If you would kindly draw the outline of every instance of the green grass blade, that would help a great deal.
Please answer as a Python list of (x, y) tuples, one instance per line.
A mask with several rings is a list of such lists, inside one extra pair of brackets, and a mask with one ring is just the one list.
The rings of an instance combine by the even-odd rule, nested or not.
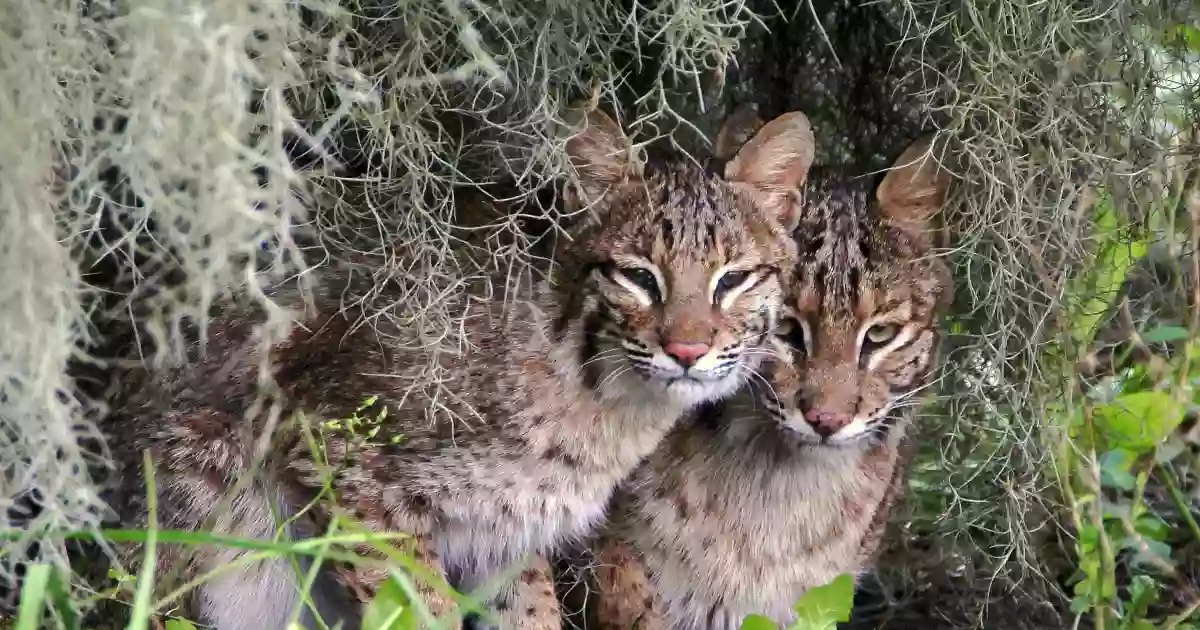
[(15, 630), (37, 630), (38, 624), (44, 613), (44, 606), (52, 573), (52, 567), (47, 564), (35, 564), (28, 567), (21, 588), (20, 606)]
[(145, 630), (152, 612), (151, 607), (157, 558), (157, 496), (153, 462), (149, 450), (143, 452), (143, 461), (145, 470), (149, 517), (145, 543), (145, 555), (140, 572), (132, 613), (127, 630)]

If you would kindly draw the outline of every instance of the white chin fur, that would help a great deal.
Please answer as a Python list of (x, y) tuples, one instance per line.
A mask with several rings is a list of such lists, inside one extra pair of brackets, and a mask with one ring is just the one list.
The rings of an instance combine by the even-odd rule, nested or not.
[(862, 416), (855, 416), (851, 423), (829, 437), (828, 441), (836, 444), (856, 441), (869, 433), (870, 428), (872, 425), (870, 422), (871, 418)]
[(653, 375), (645, 379), (653, 387), (662, 387), (674, 401), (685, 406), (693, 406), (725, 398), (734, 394), (744, 383), (749, 372), (757, 367), (759, 362), (752, 356), (744, 355), (739, 359), (739, 365), (721, 370), (718, 374), (713, 371), (720, 367), (720, 362), (715, 358), (718, 352), (711, 352), (698, 360), (690, 370), (686, 370), (659, 350), (652, 359)]
[(668, 394), (681, 404), (688, 406), (693, 406), (725, 398), (737, 391), (742, 384), (743, 380), (739, 374), (740, 370), (734, 370), (725, 377), (714, 380), (681, 379), (668, 382), (666, 386)]
[(834, 446), (853, 446), (870, 435), (871, 429), (884, 414), (877, 414), (873, 416), (856, 416), (851, 423), (827, 438), (822, 438), (815, 430), (803, 417), (799, 410), (788, 413), (787, 427), (796, 438), (806, 443)]

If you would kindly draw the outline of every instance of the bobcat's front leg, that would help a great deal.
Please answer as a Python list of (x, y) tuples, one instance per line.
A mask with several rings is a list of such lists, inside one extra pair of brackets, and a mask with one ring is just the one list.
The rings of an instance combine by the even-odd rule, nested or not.
[(489, 619), (474, 617), (467, 626), (470, 630), (561, 630), (561, 623), (559, 603), (555, 593), (552, 569), (544, 556), (536, 556), (530, 565), (507, 583), (489, 600)]
[(596, 564), (591, 572), (587, 627), (591, 630), (670, 630), (670, 625), (666, 620), (661, 609), (661, 601), (646, 568), (637, 555), (631, 551), (627, 545), (614, 537), (602, 535), (596, 543)]
[[(423, 576), (411, 575), (419, 596), (433, 617), (443, 623), (460, 614), (456, 609), (458, 604), (449, 593), (449, 587), (440, 557), (428, 534), (413, 537), (411, 552), (414, 561), (421, 566), (436, 579), (441, 580), (442, 584), (433, 584)], [(342, 580), (348, 583), (364, 606), (374, 599), (383, 583), (389, 577), (389, 570), (385, 568), (367, 568), (345, 567), (342, 572)], [(357, 551), (362, 555), (383, 559), (383, 555), (370, 546), (362, 546)], [(442, 625), (443, 630), (458, 630), (463, 626), (459, 621), (450, 625)]]

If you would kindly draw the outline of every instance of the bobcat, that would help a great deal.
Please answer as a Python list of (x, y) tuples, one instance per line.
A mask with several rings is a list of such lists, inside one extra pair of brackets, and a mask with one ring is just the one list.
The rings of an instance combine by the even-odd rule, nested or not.
[(910, 402), (923, 387), (935, 355), (937, 317), (950, 295), (949, 269), (933, 256), (923, 224), (942, 204), (949, 177), (923, 158), (931, 146), (926, 138), (909, 147), (876, 190), (877, 209), (870, 206), (868, 186), (813, 169), (797, 234), (801, 258), (788, 298), (791, 326), (780, 327), (775, 359), (765, 362), (765, 377), (730, 400), (712, 406), (676, 428), (618, 492), (608, 523), (597, 540), (588, 629), (736, 630), (748, 614), (763, 614), (780, 624), (792, 621), (794, 603), (809, 588), (822, 585), (843, 572), (860, 573), (876, 551), (891, 506), (901, 491), (905, 462), (901, 450)]
[[(579, 182), (563, 191), (567, 206), (589, 209), (550, 277), (505, 311), (500, 301), (471, 300), (464, 308), (474, 347), (440, 359), (442, 397), (408, 389), (400, 378), (427, 364), (396, 341), (402, 331), (354, 325), (328, 285), (288, 340), (271, 349), (270, 369), (286, 414), (298, 410), (324, 418), (343, 418), (370, 395), (389, 412), (373, 441), (352, 453), (347, 440), (329, 434), (324, 449), (340, 506), (375, 530), (413, 533), (419, 557), (464, 592), (492, 583), (507, 570), (592, 531), (617, 485), (683, 416), (700, 405), (735, 393), (760, 362), (798, 254), (789, 233), (798, 220), (799, 194), (813, 157), (812, 132), (804, 115), (792, 112), (769, 123), (741, 149), (742, 176), (726, 181), (682, 160), (657, 166), (636, 160), (626, 136), (611, 118), (594, 109), (566, 146)], [(140, 493), (139, 451), (150, 448), (156, 460), (160, 526), (198, 530), (235, 478), (248, 468), (264, 420), (243, 421), (258, 393), (257, 363), (248, 340), (253, 325), (234, 310), (213, 319), (207, 357), (162, 379), (127, 378), (107, 428), (126, 481), (115, 507), (144, 527), (147, 507)], [(268, 538), (313, 495), (324, 479), (305, 442), (293, 436), (275, 445), (254, 484), (233, 498), (229, 512), (215, 515), (216, 531), (241, 537)], [(283, 630), (298, 601), (288, 566), (281, 561), (260, 563), (210, 579), (195, 593), (193, 615), (218, 630)], [(501, 627), (556, 627), (559, 612), (543, 598), (550, 586), (532, 569), (506, 582), (489, 602)], [(385, 576), (381, 572), (323, 571), (312, 603), (326, 622), (358, 627), (358, 607), (342, 587), (345, 581), (370, 593)], [(240, 552), (206, 550), (192, 558), (189, 570), (197, 573), (237, 559)], [(475, 420), (467, 429), (428, 419), (433, 407)], [(311, 535), (323, 518), (320, 511), (291, 527), (292, 536)], [(446, 613), (453, 604), (429, 590), (435, 612)], [(159, 571), (178, 555), (166, 548)], [(307, 611), (301, 622), (312, 629), (316, 622)]]

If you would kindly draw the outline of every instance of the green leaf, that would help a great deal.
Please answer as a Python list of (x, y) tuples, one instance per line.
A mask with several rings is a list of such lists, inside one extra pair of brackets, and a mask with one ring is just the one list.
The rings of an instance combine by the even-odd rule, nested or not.
[(1191, 338), (1190, 332), (1185, 328), (1177, 326), (1159, 326), (1145, 332), (1141, 336), (1143, 341), (1147, 343), (1163, 343)]
[(366, 399), (357, 407), (356, 412), (360, 412), (374, 405), (378, 400), (378, 395), (372, 395)]
[(831, 630), (836, 628), (838, 622), (849, 621), (854, 599), (854, 577), (847, 573), (838, 576), (828, 584), (810, 589), (799, 601), (794, 608), (798, 614), (797, 621), (790, 630)]
[(1138, 575), (1133, 578), (1130, 585), (1130, 600), (1127, 612), (1127, 616), (1132, 619), (1142, 619), (1148, 611), (1150, 606), (1158, 600), (1159, 596), (1158, 587), (1154, 580), (1144, 575)]
[(1160, 541), (1165, 541), (1170, 533), (1170, 527), (1162, 518), (1155, 514), (1151, 513), (1146, 513), (1139, 516), (1135, 524), (1136, 531), (1142, 536), (1151, 540)]
[(739, 630), (779, 630), (779, 625), (768, 618), (760, 615), (750, 615), (744, 619)]
[(165, 630), (197, 630), (197, 627), (189, 620), (181, 618), (170, 618), (165, 625)]
[(369, 604), (365, 613), (362, 626), (363, 630), (416, 630), (417, 624), (413, 609), (405, 594), (398, 583), (393, 579), (387, 579), (383, 584), (374, 598)]
[(1098, 528), (1091, 524), (1086, 524), (1080, 529), (1078, 537), (1078, 544), (1084, 553), (1088, 553), (1099, 547), (1100, 537)]
[(1131, 241), (1128, 237), (1129, 230), (1121, 225), (1111, 195), (1102, 191), (1093, 207), (1093, 215), (1097, 240), (1101, 244), (1093, 265), (1080, 276), (1073, 278), (1067, 293), (1077, 299), (1069, 315), (1069, 323), (1072, 339), (1082, 347), (1090, 347), (1096, 327), (1109, 310), (1131, 267), (1147, 253), (1149, 244), (1146, 239)]
[(1126, 490), (1132, 490), (1136, 483), (1136, 479), (1129, 471), (1135, 458), (1128, 451), (1117, 449), (1103, 454), (1100, 459), (1101, 479), (1101, 484), (1105, 486), (1114, 487)]
[(1167, 43), (1194, 52), (1200, 52), (1200, 30), (1194, 26), (1186, 24), (1175, 24), (1167, 28), (1166, 39)]
[(1143, 551), (1140, 545), (1135, 548), (1136, 550), (1130, 561), (1132, 566), (1140, 568), (1147, 568), (1157, 570), (1161, 563), (1165, 563), (1171, 566), (1175, 564), (1173, 559), (1171, 547), (1164, 543), (1153, 540), (1143, 539), (1142, 542), (1145, 546), (1147, 551)]
[(1148, 391), (1122, 395), (1111, 403), (1093, 409), (1093, 421), (1111, 447), (1121, 447), (1136, 453), (1145, 452), (1170, 435), (1184, 417), (1185, 407), (1168, 393), (1160, 391)]
[(1166, 464), (1174, 460), (1183, 453), (1188, 450), (1188, 446), (1173, 433), (1173, 436), (1162, 444), (1157, 451), (1155, 455), (1155, 463), (1160, 464)]

